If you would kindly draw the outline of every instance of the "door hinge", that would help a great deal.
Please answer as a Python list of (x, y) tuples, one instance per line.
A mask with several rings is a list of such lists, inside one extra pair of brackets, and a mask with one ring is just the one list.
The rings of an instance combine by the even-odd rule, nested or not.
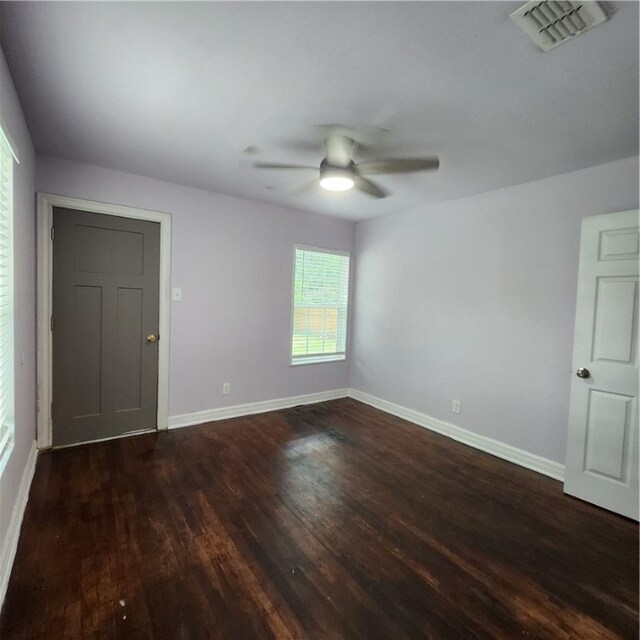
[(52, 419), (53, 415), (53, 401), (50, 406), (50, 416)]
[(55, 233), (53, 225), (50, 230), (51, 240), (54, 240)]
[(53, 331), (54, 325), (54, 320), (52, 315), (50, 318), (50, 330)]

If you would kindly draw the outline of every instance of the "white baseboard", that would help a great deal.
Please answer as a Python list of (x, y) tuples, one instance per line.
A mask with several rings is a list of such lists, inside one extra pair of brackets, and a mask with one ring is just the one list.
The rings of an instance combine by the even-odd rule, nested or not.
[(238, 405), (172, 416), (168, 420), (168, 428), (173, 429), (203, 424), (209, 422), (262, 413), (300, 405), (311, 404), (345, 397), (349, 396), (349, 389), (345, 388), (322, 392)]
[(34, 475), (38, 450), (34, 440), (24, 469), (8, 529), (5, 538), (0, 557), (0, 609), (5, 597), (18, 544), (21, 526), (27, 503), (32, 480)]
[(359, 401), (433, 431), (451, 438), (459, 442), (560, 481), (564, 480), (564, 465), (512, 446), (491, 438), (477, 434), (451, 423), (437, 419), (425, 414), (354, 389), (349, 389), (349, 396)]
[(351, 397), (364, 403), (472, 447), (560, 481), (564, 480), (564, 465), (512, 446), (491, 438), (477, 434), (451, 423), (434, 418), (425, 414), (354, 389), (337, 389), (329, 391), (219, 408), (172, 416), (168, 420), (168, 428), (173, 429), (197, 425), (205, 423), (282, 409), (300, 405), (316, 403), (346, 397)]

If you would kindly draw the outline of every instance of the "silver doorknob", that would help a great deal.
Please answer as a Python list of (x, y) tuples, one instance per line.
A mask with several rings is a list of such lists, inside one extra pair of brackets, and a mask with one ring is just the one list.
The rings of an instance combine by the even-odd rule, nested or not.
[(581, 367), (577, 369), (576, 373), (577, 377), (582, 378), (589, 378), (590, 376), (590, 371), (585, 368)]
[(147, 336), (146, 340), (148, 343), (152, 343), (156, 342), (157, 338), (155, 335), (151, 334), (152, 335)]

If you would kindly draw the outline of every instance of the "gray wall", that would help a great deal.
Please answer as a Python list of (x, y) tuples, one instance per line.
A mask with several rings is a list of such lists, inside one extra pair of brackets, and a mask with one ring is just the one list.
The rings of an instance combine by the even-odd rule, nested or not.
[[(580, 223), (583, 216), (638, 207), (638, 158), (635, 157), (356, 225), (356, 286), (351, 387), (559, 462), (564, 462), (576, 293)], [(461, 415), (451, 414), (452, 399), (462, 400)]]
[[(342, 362), (293, 367), (289, 366), (293, 245), (299, 243), (346, 250), (352, 250), (354, 223), (252, 202), (88, 165), (38, 156), (36, 186), (38, 191), (172, 213), (172, 283), (182, 288), (183, 302), (172, 302), (170, 364), (170, 416), (233, 405), (348, 387), (348, 362)], [(222, 383), (232, 382), (232, 394), (221, 396)]]
[(15, 348), (15, 447), (0, 480), (0, 549), (2, 549), (25, 465), (36, 432), (36, 395), (35, 300), (36, 296), (35, 281), (36, 253), (35, 242), (34, 151), (4, 56), (0, 50), (0, 126), (10, 138), (21, 163), (14, 166), (14, 303), (15, 307), (14, 324)]

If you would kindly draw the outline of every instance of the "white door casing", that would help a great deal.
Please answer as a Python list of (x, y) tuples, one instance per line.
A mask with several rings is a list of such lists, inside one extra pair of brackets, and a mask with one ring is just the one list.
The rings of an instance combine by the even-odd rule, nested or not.
[(52, 334), (51, 327), (52, 303), (53, 247), (51, 233), (54, 207), (59, 207), (140, 220), (148, 220), (160, 223), (161, 231), (160, 262), (160, 298), (158, 360), (157, 430), (166, 430), (168, 422), (171, 276), (171, 213), (160, 212), (52, 194), (37, 193), (37, 250), (38, 260), (37, 283), (37, 385), (38, 392), (37, 411), (37, 438), (38, 448), (45, 449), (52, 446), (52, 420), (50, 411), (52, 396)]
[[(639, 516), (639, 494), (638, 333), (639, 211), (627, 211), (584, 218), (582, 224), (571, 394), (564, 489), (567, 493), (636, 520)], [(577, 369), (583, 369), (580, 373), (589, 377), (578, 377)]]

